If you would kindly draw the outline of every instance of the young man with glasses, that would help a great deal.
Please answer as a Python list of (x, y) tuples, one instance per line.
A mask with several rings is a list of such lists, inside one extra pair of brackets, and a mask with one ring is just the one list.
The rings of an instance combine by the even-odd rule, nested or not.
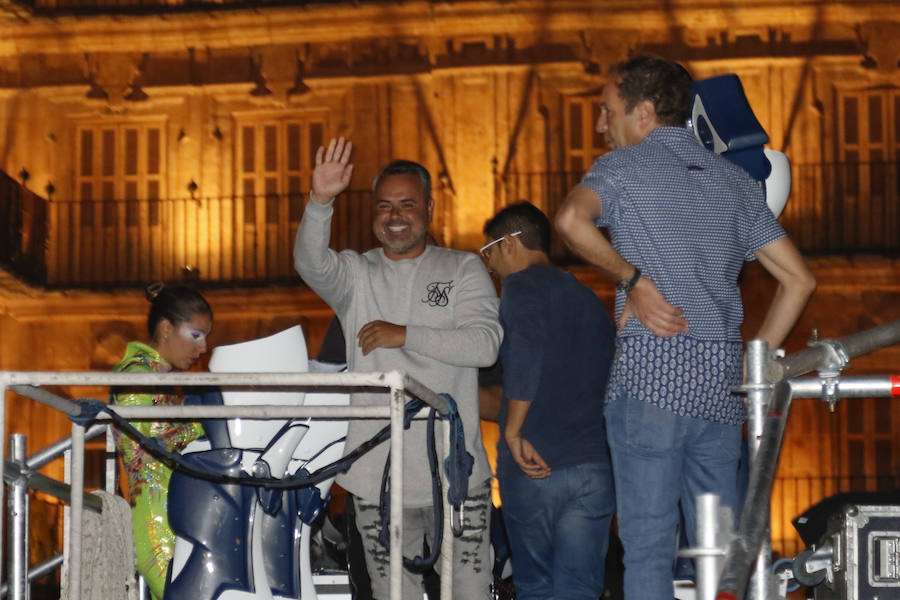
[(603, 594), (610, 521), (616, 509), (603, 415), (603, 402), (613, 350), (614, 327), (606, 309), (596, 295), (571, 274), (552, 267), (549, 259), (550, 225), (545, 215), (530, 203), (524, 202), (504, 208), (485, 224), (484, 233), (489, 242), (480, 250), (489, 268), (502, 278), (500, 320), (505, 332), (499, 355), (503, 370), (503, 397), (499, 420), (501, 434), (498, 449), (498, 474), (505, 523), (509, 539), (516, 596), (519, 600), (562, 598), (573, 600), (595, 600)]

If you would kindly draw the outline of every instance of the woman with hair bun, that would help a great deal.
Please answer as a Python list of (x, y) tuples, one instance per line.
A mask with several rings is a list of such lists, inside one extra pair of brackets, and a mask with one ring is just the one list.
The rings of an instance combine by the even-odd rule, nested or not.
[[(128, 343), (125, 356), (112, 370), (122, 372), (145, 373), (189, 369), (207, 350), (207, 338), (212, 328), (212, 310), (202, 295), (190, 288), (182, 286), (165, 287), (161, 282), (149, 285), (145, 293), (151, 304), (147, 321), (149, 343), (134, 341)], [(167, 499), (171, 469), (155, 459), (134, 440), (115, 431), (116, 444), (125, 468), (130, 501), (133, 511), (133, 528), (137, 557), (137, 570), (144, 578), (154, 598), (158, 600), (163, 597), (167, 569), (174, 550), (174, 536), (167, 519)], [(200, 423), (135, 421), (131, 424), (144, 435), (161, 440), (169, 451), (180, 451), (191, 441), (205, 435)], [(181, 404), (184, 399), (172, 391), (150, 393), (136, 391), (117, 391), (112, 397), (114, 403), (127, 406), (144, 406)]]

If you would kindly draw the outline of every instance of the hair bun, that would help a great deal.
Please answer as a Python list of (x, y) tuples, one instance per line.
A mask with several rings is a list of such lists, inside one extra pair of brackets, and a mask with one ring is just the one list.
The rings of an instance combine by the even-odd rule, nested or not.
[(148, 301), (153, 302), (165, 288), (165, 284), (161, 281), (157, 281), (150, 284), (146, 287), (145, 292), (146, 297)]

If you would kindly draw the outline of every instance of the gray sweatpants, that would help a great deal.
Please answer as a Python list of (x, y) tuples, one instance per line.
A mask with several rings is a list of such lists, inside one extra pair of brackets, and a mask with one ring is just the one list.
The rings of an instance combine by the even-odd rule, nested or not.
[[(490, 481), (470, 487), (468, 497), (464, 504), (463, 535), (453, 540), (453, 598), (472, 600), (488, 600), (492, 574), (490, 552)], [(390, 579), (389, 550), (377, 541), (382, 524), (377, 505), (354, 496), (357, 525), (362, 538), (374, 600), (389, 600)], [(423, 539), (433, 548), (434, 524), (434, 512), (432, 507), (403, 509), (403, 555), (409, 559), (423, 554)], [(421, 575), (404, 568), (402, 584), (403, 589), (402, 600), (422, 600), (424, 591)], [(440, 572), (440, 557), (434, 568)], [(448, 530), (443, 535), (453, 535)]]

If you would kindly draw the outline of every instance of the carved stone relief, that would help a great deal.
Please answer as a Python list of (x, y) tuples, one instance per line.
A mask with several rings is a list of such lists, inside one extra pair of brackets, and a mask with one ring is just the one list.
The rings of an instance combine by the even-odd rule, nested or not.
[(90, 54), (85, 56), (85, 76), (92, 84), (92, 88), (89, 94), (97, 88), (106, 94), (108, 104), (112, 107), (120, 106), (131, 89), (136, 79), (140, 74), (140, 65), (142, 61), (142, 55), (134, 53), (110, 54)]
[(276, 100), (282, 103), (287, 103), (290, 90), (294, 87), (297, 79), (299, 64), (299, 58), (297, 50), (291, 47), (277, 46), (261, 48), (258, 52), (260, 74), (265, 82), (265, 87), (269, 89)]
[(900, 23), (890, 22), (870, 22), (860, 25), (857, 31), (867, 63), (870, 59), (874, 63), (873, 67), (882, 72), (894, 72), (900, 65)]

